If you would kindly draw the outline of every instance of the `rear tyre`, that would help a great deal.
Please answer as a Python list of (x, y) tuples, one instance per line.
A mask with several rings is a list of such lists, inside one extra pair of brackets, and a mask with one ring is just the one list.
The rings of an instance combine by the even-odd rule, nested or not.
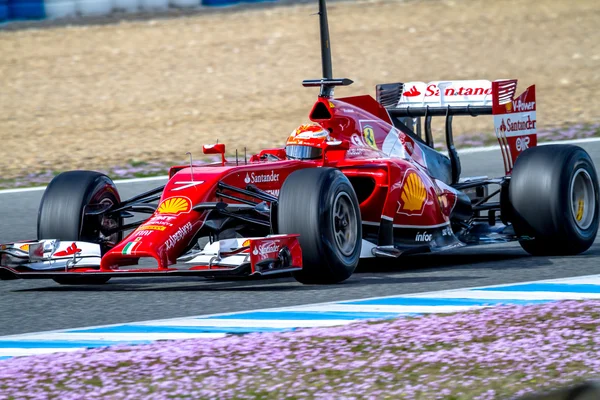
[(285, 181), (280, 191), (277, 216), (278, 229), (280, 233), (300, 234), (299, 241), (302, 251), (303, 269), (293, 275), (299, 282), (309, 284), (329, 284), (342, 282), (351, 276), (358, 264), (361, 250), (362, 230), (358, 201), (354, 190), (346, 176), (337, 169), (329, 168), (312, 168), (294, 171)]
[[(122, 240), (122, 232), (116, 233), (107, 238), (102, 235), (101, 230), (115, 228), (122, 224), (121, 219), (107, 216), (85, 216), (84, 211), (91, 206), (104, 205), (117, 206), (120, 202), (120, 197), (112, 180), (103, 174), (91, 171), (69, 171), (60, 174), (53, 179), (46, 189), (41, 201), (38, 216), (38, 239), (58, 239), (62, 241), (83, 241), (101, 244), (102, 255)], [(58, 283), (70, 285), (77, 284), (102, 284), (108, 282), (109, 277), (74, 276), (53, 279)]]
[(568, 145), (550, 145), (531, 148), (522, 153), (515, 163), (509, 187), (509, 197), (512, 208), (511, 217), (516, 233), (521, 236), (530, 236), (532, 240), (521, 240), (520, 244), (524, 250), (533, 255), (574, 255), (586, 251), (594, 241), (599, 227), (599, 190), (597, 173), (592, 161), (586, 151), (579, 147)]

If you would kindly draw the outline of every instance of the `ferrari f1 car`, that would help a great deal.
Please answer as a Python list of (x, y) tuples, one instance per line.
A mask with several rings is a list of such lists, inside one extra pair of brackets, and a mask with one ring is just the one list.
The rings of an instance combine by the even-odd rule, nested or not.
[[(350, 277), (361, 258), (379, 257), (392, 258), (482, 244), (517, 241), (532, 255), (577, 254), (589, 249), (596, 236), (599, 222), (598, 176), (589, 155), (580, 147), (563, 145), (536, 146), (536, 101), (534, 85), (515, 98), (516, 80), (441, 81), (382, 84), (376, 87), (376, 100), (368, 95), (334, 99), (334, 87), (352, 84), (351, 80), (333, 78), (325, 0), (319, 0), (319, 13), (323, 78), (304, 81), (302, 85), (320, 87), (320, 95), (308, 115), (312, 123), (294, 130), (283, 148), (267, 149), (242, 160), (226, 161), (224, 144), (203, 146), (204, 154), (220, 155), (221, 162), (208, 165), (181, 165), (170, 168), (168, 184), (122, 201), (114, 183), (104, 174), (88, 171), (69, 171), (56, 176), (48, 186), (41, 201), (38, 219), (38, 239), (0, 246), (0, 275), (3, 279), (26, 278), (50, 278), (61, 284), (100, 284), (114, 277), (159, 275), (242, 276), (291, 272), (302, 283), (338, 283)], [(452, 117), (492, 115), (507, 174), (498, 178), (481, 177), (461, 178), (461, 163), (453, 142)], [(447, 154), (435, 151), (431, 123), (433, 117), (444, 117)], [(138, 263), (141, 258), (155, 259), (157, 266), (141, 267)], [(127, 224), (139, 212), (150, 216)]]

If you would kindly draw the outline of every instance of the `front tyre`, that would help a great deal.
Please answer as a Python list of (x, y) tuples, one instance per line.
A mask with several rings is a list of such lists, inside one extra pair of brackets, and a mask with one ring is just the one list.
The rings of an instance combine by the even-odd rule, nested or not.
[(574, 255), (586, 251), (595, 240), (599, 225), (599, 189), (597, 173), (589, 154), (580, 147), (568, 145), (550, 145), (530, 148), (521, 154), (515, 163), (509, 188), (509, 197), (512, 208), (512, 220), (516, 233), (521, 236), (530, 236), (532, 240), (521, 240), (520, 243), (524, 250), (533, 255)]
[(293, 172), (285, 181), (280, 191), (278, 205), (277, 222), (280, 233), (300, 234), (299, 241), (302, 251), (303, 269), (293, 275), (299, 282), (310, 284), (329, 284), (342, 282), (350, 277), (357, 266), (360, 257), (362, 238), (362, 227), (357, 197), (347, 177), (337, 169), (329, 168), (309, 168)]
[[(85, 210), (95, 207), (116, 207), (120, 202), (120, 197), (112, 180), (105, 175), (94, 171), (69, 171), (57, 175), (50, 183), (46, 189), (41, 201), (38, 216), (38, 239), (57, 239), (63, 241), (81, 241), (99, 243), (103, 254), (122, 240), (122, 231), (105, 238), (101, 231), (119, 227), (122, 223), (121, 219), (105, 215), (85, 215)], [(53, 279), (60, 284), (104, 284), (111, 278), (88, 276), (72, 276)]]

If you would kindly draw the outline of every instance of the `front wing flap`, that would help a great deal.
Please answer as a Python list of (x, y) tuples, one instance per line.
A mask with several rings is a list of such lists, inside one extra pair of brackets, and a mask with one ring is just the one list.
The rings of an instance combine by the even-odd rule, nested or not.
[(302, 253), (296, 235), (272, 235), (262, 238), (246, 238), (226, 239), (207, 244), (203, 250), (186, 254), (178, 259), (178, 263), (166, 268), (101, 268), (100, 245), (84, 242), (63, 242), (56, 240), (29, 241), (0, 245), (0, 279), (49, 279), (70, 276), (91, 276), (124, 277), (173, 275), (178, 276), (200, 276), (215, 277), (265, 275), (297, 271), (302, 268)]

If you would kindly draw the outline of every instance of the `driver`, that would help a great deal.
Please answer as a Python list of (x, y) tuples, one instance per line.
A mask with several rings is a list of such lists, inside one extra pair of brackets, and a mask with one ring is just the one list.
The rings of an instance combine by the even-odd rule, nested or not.
[(317, 124), (305, 124), (292, 131), (286, 143), (285, 151), (288, 159), (311, 160), (322, 158), (324, 146), (329, 137), (329, 131)]

